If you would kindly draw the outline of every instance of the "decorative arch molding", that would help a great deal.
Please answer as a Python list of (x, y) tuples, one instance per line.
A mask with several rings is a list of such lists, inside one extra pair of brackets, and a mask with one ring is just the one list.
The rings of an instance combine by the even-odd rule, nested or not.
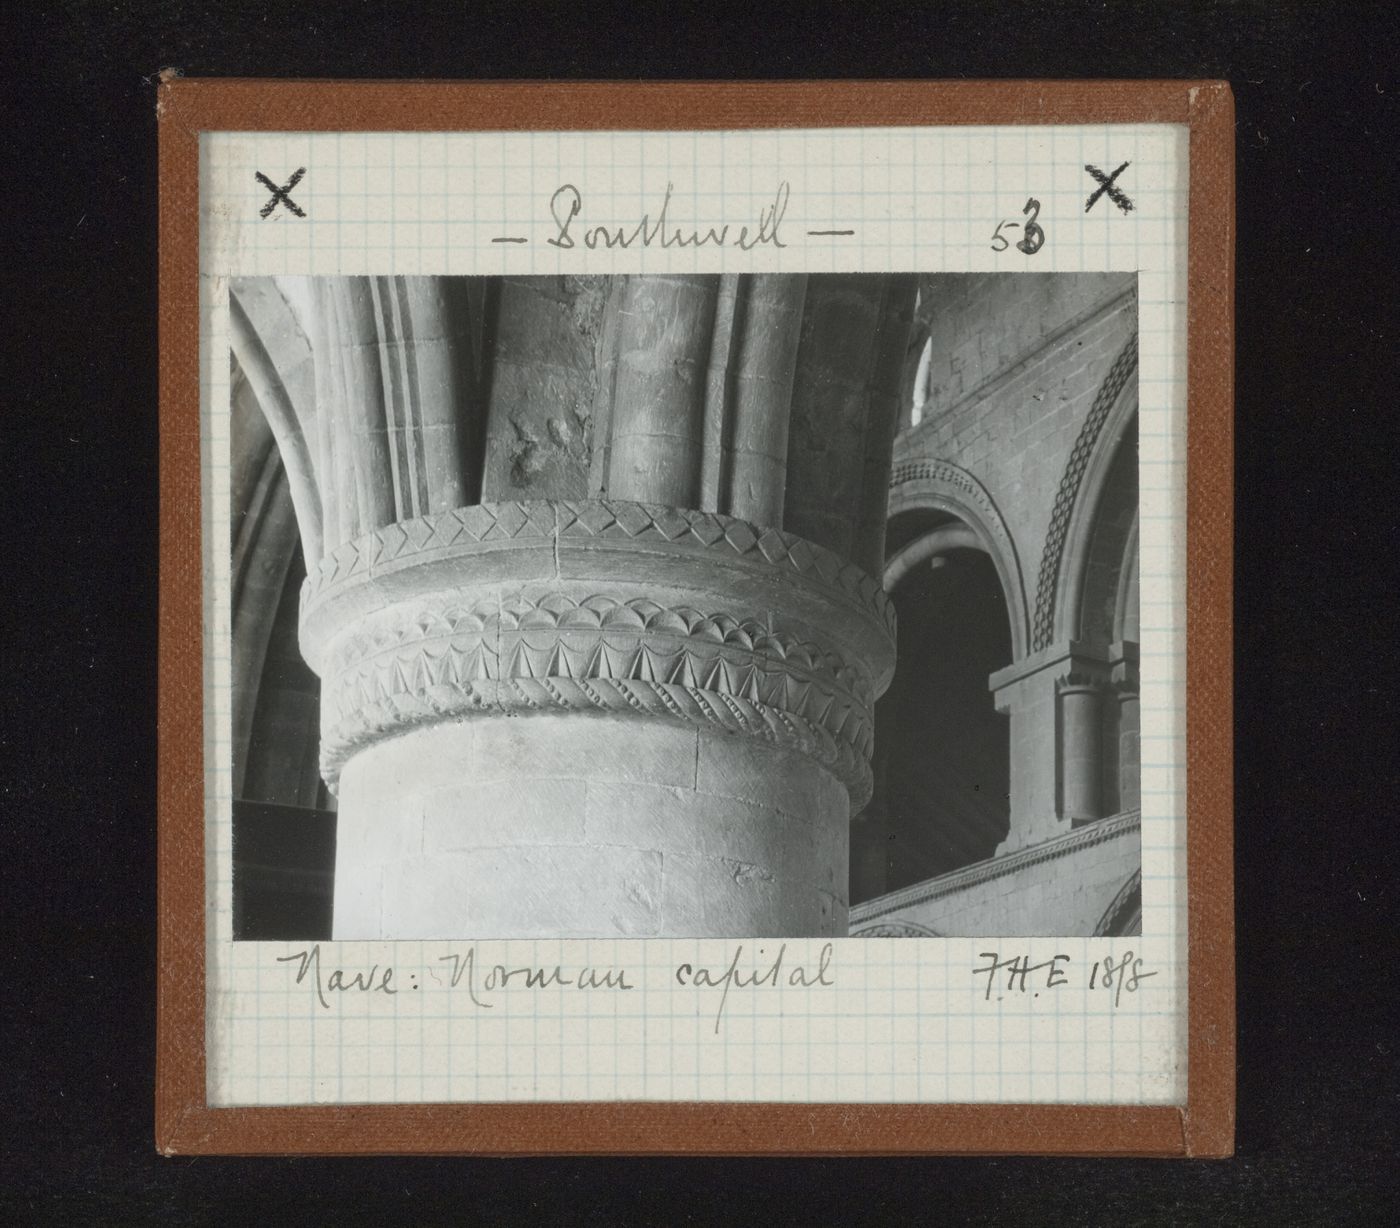
[[(1130, 437), (1135, 454), (1137, 398), (1125, 389), (1116, 401), (1085, 474), (1067, 534), (1059, 578), (1054, 625), (1057, 640), (1112, 641), (1123, 637), (1114, 633), (1120, 628), (1129, 574), (1126, 566), (1136, 558), (1138, 489), (1136, 455), (1124, 452)], [(1101, 570), (1111, 560), (1113, 575)]]
[(1100, 919), (1094, 930), (1094, 937), (1128, 936), (1140, 933), (1142, 917), (1141, 884), (1141, 868), (1133, 872), (1118, 891)]
[(891, 922), (879, 922), (851, 932), (850, 936), (859, 938), (942, 937), (937, 932), (929, 928), (907, 921), (893, 921)]
[(1041, 651), (1053, 643), (1071, 638), (1083, 582), (1083, 567), (1065, 565), (1083, 560), (1101, 490), (1110, 471), (1115, 447), (1099, 447), (1101, 437), (1115, 442), (1138, 407), (1136, 384), (1131, 378), (1138, 369), (1138, 337), (1134, 332), (1117, 356), (1096, 396), (1073, 447), (1056, 495), (1038, 573), (1030, 651)]
[(1028, 605), (1014, 541), (1002, 515), (986, 489), (970, 472), (940, 458), (897, 462), (892, 470), (888, 515), (890, 520), (906, 512), (927, 509), (945, 512), (966, 524), (992, 559), (1006, 599), (1014, 660), (1021, 660), (1029, 651)]

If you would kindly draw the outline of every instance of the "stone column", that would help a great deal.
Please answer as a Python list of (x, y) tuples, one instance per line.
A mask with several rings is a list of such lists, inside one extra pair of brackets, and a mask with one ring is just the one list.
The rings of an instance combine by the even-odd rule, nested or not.
[[(914, 282), (904, 278), (754, 278), (723, 346), (716, 341), (719, 278), (635, 277), (573, 297), (565, 279), (531, 279), (531, 359), (522, 363), (521, 318), (494, 322), (487, 335), (515, 338), (510, 382), (491, 388), (489, 431), (466, 419), (484, 411), (462, 338), (480, 334), (478, 297), (385, 285), (322, 287), (315, 409), (303, 433), (330, 441), (318, 479), (330, 531), (324, 556), (309, 560), (301, 614), (301, 649), (322, 680), (322, 771), (339, 798), (334, 937), (357, 938), (844, 935), (846, 928), (850, 816), (870, 798), (874, 703), (894, 672), (893, 610), (878, 579), (852, 557), (856, 528), (878, 523), (872, 469), (887, 465), (893, 419), (883, 358), (906, 345)], [(517, 495), (446, 508), (430, 486), (408, 498), (403, 473), (425, 478), (424, 450), (394, 451), (403, 422), (452, 420), (456, 487)], [(813, 480), (835, 484), (849, 529), (816, 520)], [(416, 338), (433, 339), (432, 361), (454, 377), (425, 393)], [(837, 355), (820, 353), (841, 311), (862, 319)], [(863, 444), (839, 449), (817, 433), (831, 422)], [(402, 300), (419, 312), (407, 328), (387, 308)], [(815, 543), (783, 515), (820, 529)], [(553, 344), (567, 346), (567, 364), (549, 361)], [(804, 463), (789, 463), (790, 430)]]
[(1113, 646), (1112, 680), (1119, 707), (1118, 768), (1119, 808), (1122, 812), (1141, 809), (1140, 689), (1138, 644), (1126, 640)]
[(868, 798), (873, 701), (893, 670), (890, 608), (872, 579), (798, 537), (720, 515), (610, 500), (486, 504), (386, 527), (331, 554), (308, 583), (302, 612), (302, 650), (322, 678), (322, 770), (339, 795), (335, 937), (843, 934), (849, 817)]
[(1061, 816), (1073, 826), (1102, 818), (1102, 729), (1101, 684), (1086, 676), (1072, 674), (1058, 682), (1060, 722), (1061, 762)]
[(1077, 824), (1097, 820), (1102, 816), (1102, 698), (1110, 679), (1110, 663), (1104, 653), (1074, 641), (1051, 646), (994, 674), (990, 681), (998, 710), (1010, 716), (1011, 798), (1010, 832), (997, 854), (1009, 853), (1065, 833)]

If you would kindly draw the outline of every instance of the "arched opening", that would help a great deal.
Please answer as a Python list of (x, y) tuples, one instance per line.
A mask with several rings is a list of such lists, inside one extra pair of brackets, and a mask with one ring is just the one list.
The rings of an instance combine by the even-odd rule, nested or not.
[[(1125, 638), (1137, 639), (1136, 583), (1139, 486), (1138, 471), (1138, 425), (1136, 413), (1127, 422), (1116, 441), (1104, 440), (1111, 448), (1110, 458), (1095, 500), (1082, 561), (1078, 617), (1075, 638), (1083, 642), (1106, 644)], [(1132, 587), (1132, 609), (1128, 609), (1127, 588)], [(1130, 624), (1131, 636), (1124, 636), (1124, 624)]]
[(1132, 412), (1115, 436), (1103, 440), (1102, 460), (1092, 488), (1086, 491), (1086, 518), (1081, 539), (1073, 545), (1070, 625), (1073, 638), (1111, 664), (1110, 686), (1099, 706), (1101, 723), (1099, 816), (1106, 817), (1140, 807), (1139, 654), (1139, 547), (1138, 528), (1139, 481), (1138, 418)]
[(236, 358), (231, 371), (232, 646), (232, 744), (233, 934), (239, 940), (313, 940), (330, 938), (335, 826), (334, 807), (319, 774), (319, 681), (301, 657), (298, 642), (299, 594), (306, 572), (288, 475), (273, 441), (256, 391)]
[[(987, 678), (1012, 661), (1012, 644), (1006, 597), (990, 554), (972, 544), (976, 539), (957, 518), (940, 511), (917, 508), (892, 519), (887, 534), (887, 553), (898, 620), (898, 665), (892, 685), (876, 706), (875, 792), (868, 809), (853, 829), (852, 903), (941, 875), (992, 856), (1009, 827), (1009, 725), (995, 709)], [(937, 550), (925, 558), (919, 544), (932, 541)], [(895, 566), (899, 559), (918, 559), (911, 567)]]
[(1096, 937), (1117, 937), (1140, 936), (1142, 931), (1141, 871), (1135, 871), (1118, 891), (1098, 923), (1094, 932)]

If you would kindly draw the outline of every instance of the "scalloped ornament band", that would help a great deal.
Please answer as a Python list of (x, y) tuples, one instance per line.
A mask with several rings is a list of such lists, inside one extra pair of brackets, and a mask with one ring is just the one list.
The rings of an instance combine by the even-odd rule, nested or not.
[(335, 550), (309, 579), (303, 594), (302, 635), (305, 652), (322, 672), (322, 771), (332, 784), (349, 758), (375, 741), (428, 724), (488, 714), (589, 711), (678, 722), (799, 752), (817, 761), (848, 787), (855, 808), (870, 797), (874, 702), (893, 666), (893, 608), (874, 578), (802, 538), (720, 515), (612, 501), (480, 505), (390, 526)]

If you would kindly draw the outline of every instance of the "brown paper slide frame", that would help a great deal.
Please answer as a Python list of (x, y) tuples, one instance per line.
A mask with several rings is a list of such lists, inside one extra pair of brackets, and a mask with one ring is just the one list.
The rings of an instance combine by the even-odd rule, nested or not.
[[(161, 542), (158, 755), (159, 884), (156, 1145), (163, 1154), (735, 1154), (758, 1155), (1001, 1154), (1228, 1156), (1233, 1150), (1235, 1103), (1232, 686), (1234, 107), (1229, 86), (1220, 81), (660, 83), (472, 83), (195, 80), (166, 76), (159, 91)], [(212, 1108), (206, 1102), (202, 574), (199, 400), (199, 136), (208, 131), (704, 130), (807, 127), (1174, 122), (1189, 125), (1187, 627), (1188, 1087), (1185, 1106), (604, 1102)]]

